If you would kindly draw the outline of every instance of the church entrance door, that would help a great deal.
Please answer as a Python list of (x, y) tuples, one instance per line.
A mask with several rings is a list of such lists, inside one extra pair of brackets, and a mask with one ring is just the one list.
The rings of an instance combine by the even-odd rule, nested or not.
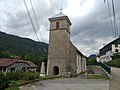
[(58, 66), (54, 66), (53, 69), (53, 74), (55, 75), (59, 75), (59, 67)]

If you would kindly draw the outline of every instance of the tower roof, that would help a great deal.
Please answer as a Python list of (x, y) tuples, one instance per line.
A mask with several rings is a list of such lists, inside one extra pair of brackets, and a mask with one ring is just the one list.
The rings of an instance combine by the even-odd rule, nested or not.
[(64, 16), (64, 14), (60, 12), (60, 13), (53, 16), (52, 18), (54, 18), (66, 16), (65, 14)]
[(55, 20), (66, 19), (70, 25), (72, 24), (70, 20), (67, 15), (64, 15), (61, 11), (60, 13), (53, 16), (54, 17), (49, 18), (50, 22), (51, 20)]

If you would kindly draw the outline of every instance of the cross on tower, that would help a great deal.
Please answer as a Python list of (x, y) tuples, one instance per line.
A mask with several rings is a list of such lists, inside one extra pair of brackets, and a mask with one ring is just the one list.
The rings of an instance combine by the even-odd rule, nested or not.
[(62, 8), (62, 4), (60, 8), (60, 12), (61, 14), (63, 9)]

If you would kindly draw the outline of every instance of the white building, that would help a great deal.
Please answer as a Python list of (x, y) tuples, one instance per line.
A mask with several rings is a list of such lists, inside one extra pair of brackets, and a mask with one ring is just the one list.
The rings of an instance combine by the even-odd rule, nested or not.
[(113, 59), (112, 58), (111, 56), (112, 56), (116, 53), (120, 52), (120, 38), (118, 38), (113, 41), (109, 43), (99, 50), (100, 57), (98, 58), (97, 56), (97, 61), (106, 62), (107, 62)]

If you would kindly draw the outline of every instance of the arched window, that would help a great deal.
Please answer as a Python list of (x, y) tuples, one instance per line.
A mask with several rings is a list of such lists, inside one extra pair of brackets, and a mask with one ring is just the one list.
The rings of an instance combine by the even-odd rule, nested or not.
[(56, 29), (59, 29), (59, 22), (56, 22)]
[(118, 51), (118, 49), (115, 49), (116, 54)]

